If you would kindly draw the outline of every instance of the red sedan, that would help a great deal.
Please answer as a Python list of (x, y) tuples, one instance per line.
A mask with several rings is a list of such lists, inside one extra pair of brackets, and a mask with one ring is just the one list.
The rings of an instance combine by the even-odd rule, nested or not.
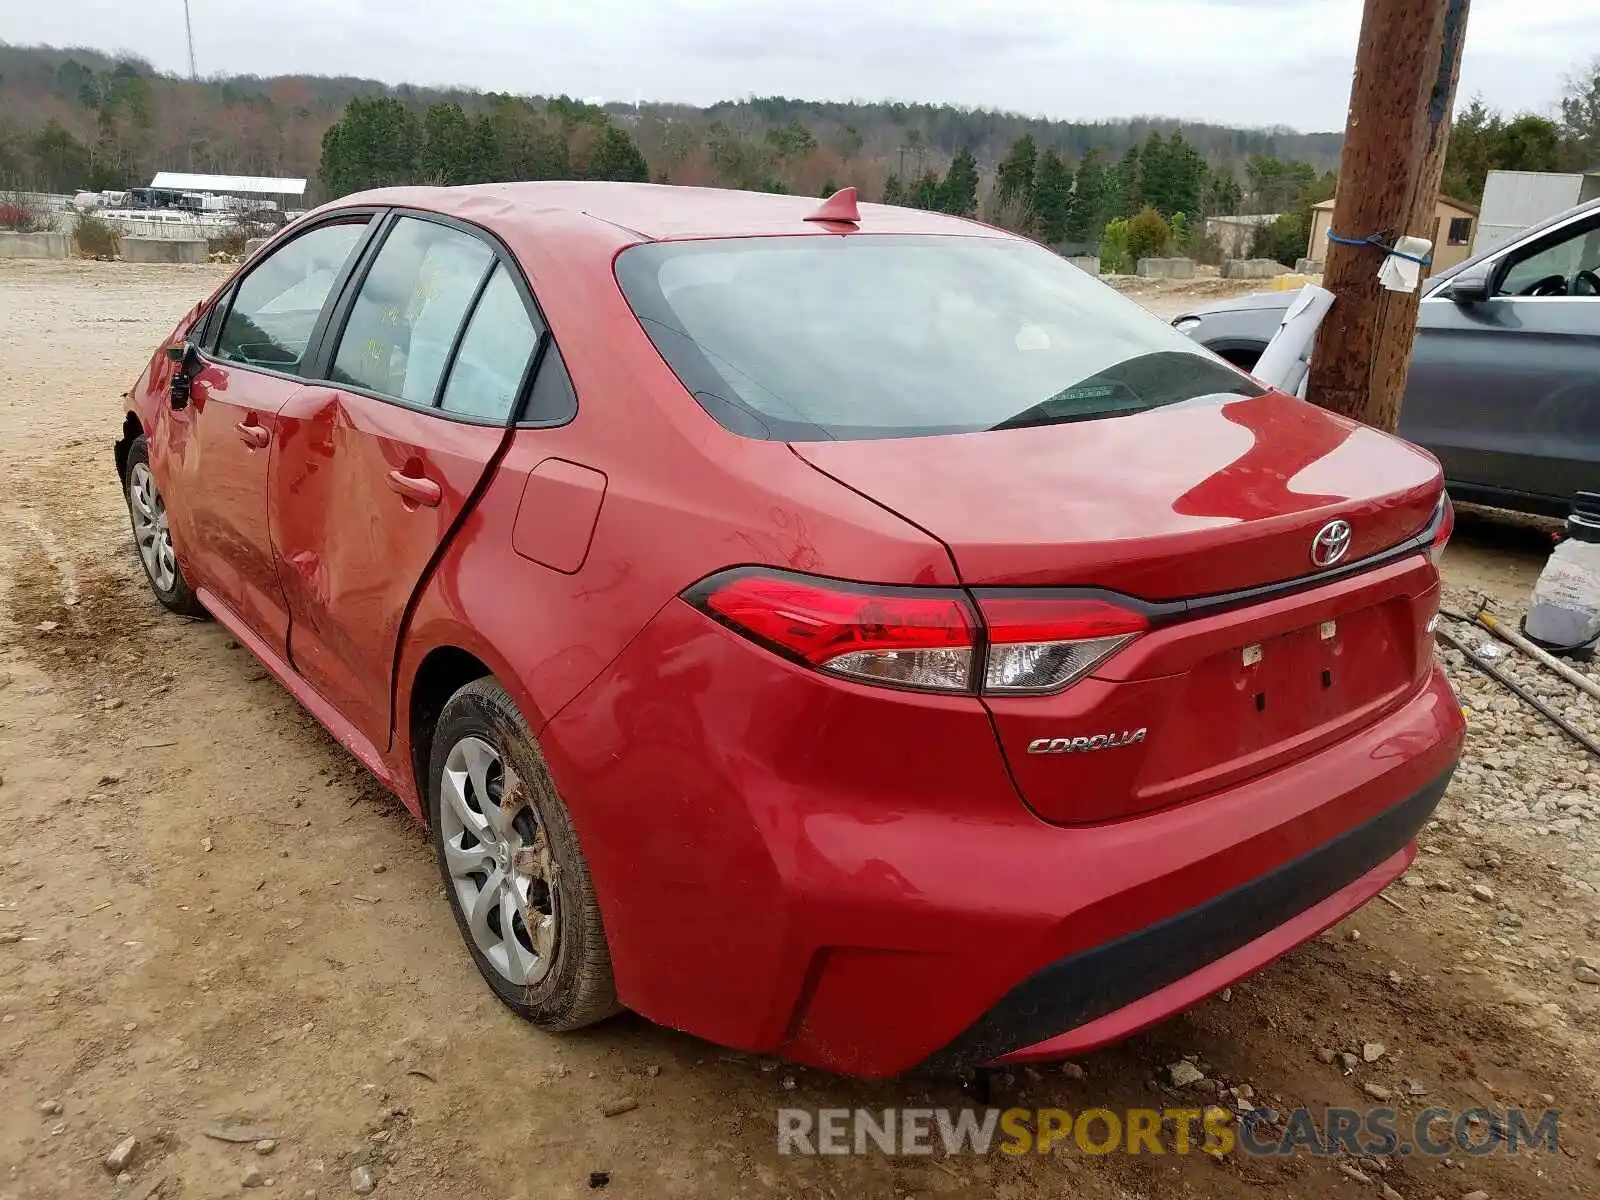
[(1423, 451), (1261, 386), (1043, 248), (972, 222), (894, 207), (647, 185), (549, 183), (383, 190), (339, 200), (287, 228), (178, 325), (133, 389), (115, 458), (150, 587), (170, 610), (213, 615), (427, 825), (466, 950), (497, 997), (544, 1030), (572, 1030), (624, 1008), (714, 1041), (860, 1075), (1060, 1056), (1126, 1036), (1256, 969), (1367, 901), (1402, 872), (1459, 756), (1464, 722), (1432, 652), (1440, 554), (1452, 522), (1437, 463)]

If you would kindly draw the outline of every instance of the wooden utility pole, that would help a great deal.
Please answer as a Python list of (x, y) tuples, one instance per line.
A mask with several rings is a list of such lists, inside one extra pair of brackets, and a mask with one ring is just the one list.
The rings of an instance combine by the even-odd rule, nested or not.
[[(1331, 230), (1342, 237), (1364, 239), (1377, 234), (1387, 245), (1406, 233), (1438, 242), (1436, 209), (1470, 0), (1366, 0)], [(1307, 396), (1312, 402), (1389, 432), (1397, 428), (1418, 314), (1419, 294), (1384, 291), (1377, 279), (1385, 251), (1372, 246), (1330, 242), (1326, 246), (1324, 286), (1337, 297), (1320, 329), (1312, 360)]]

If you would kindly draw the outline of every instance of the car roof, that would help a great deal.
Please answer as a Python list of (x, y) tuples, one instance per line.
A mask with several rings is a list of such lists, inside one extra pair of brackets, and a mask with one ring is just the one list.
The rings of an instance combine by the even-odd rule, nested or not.
[[(545, 181), (483, 184), (453, 187), (404, 187), (379, 189), (344, 197), (330, 206), (375, 205), (418, 208), (481, 224), (503, 235), (532, 234), (549, 225), (570, 228), (572, 215), (581, 214), (647, 240), (776, 235), (838, 234), (838, 225), (804, 220), (822, 204), (820, 198), (669, 185), (588, 181)], [(892, 206), (861, 203), (859, 232), (1009, 237), (1005, 232), (959, 217)]]

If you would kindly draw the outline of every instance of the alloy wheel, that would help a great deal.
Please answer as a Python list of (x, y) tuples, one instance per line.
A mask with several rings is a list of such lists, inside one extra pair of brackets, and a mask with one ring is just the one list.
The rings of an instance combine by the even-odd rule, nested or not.
[(470, 736), (458, 740), (449, 751), (441, 778), (440, 832), (448, 874), (475, 946), (501, 976), (520, 987), (537, 983), (549, 972), (555, 952), (557, 932), (557, 871), (545, 834), (523, 784), (494, 747), (482, 738)]
[(177, 567), (166, 510), (147, 463), (138, 462), (129, 471), (127, 492), (138, 550), (147, 574), (160, 592), (172, 592), (177, 580)]

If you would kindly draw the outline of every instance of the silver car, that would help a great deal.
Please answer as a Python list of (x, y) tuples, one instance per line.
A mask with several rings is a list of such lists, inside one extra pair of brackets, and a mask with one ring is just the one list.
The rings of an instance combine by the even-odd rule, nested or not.
[[(1531, 227), (1510, 243), (1425, 280), (1399, 433), (1438, 455), (1452, 492), (1459, 498), (1545, 515), (1566, 516), (1576, 492), (1600, 490), (1600, 200), (1594, 200)], [(1293, 291), (1244, 296), (1193, 309), (1174, 319), (1174, 326), (1229, 361), (1249, 370), (1275, 332)]]

